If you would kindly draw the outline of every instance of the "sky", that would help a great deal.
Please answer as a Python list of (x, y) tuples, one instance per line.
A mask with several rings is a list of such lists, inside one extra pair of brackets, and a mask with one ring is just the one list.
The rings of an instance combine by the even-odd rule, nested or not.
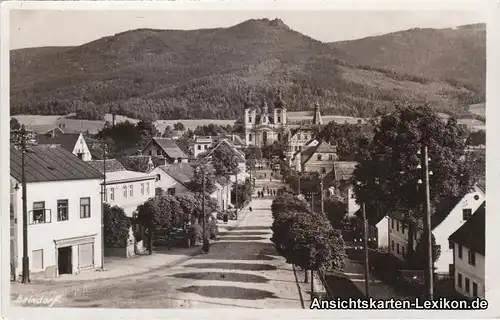
[(141, 28), (190, 30), (204, 28), (230, 27), (249, 19), (264, 18), (279, 18), (292, 29), (323, 42), (330, 42), (356, 39), (419, 27), (424, 28), (445, 28), (468, 24), (486, 22), (484, 16), (478, 12), (465, 11), (379, 11), (375, 13), (371, 11), (232, 11), (110, 11), (28, 10), (12, 10), (10, 16), (10, 41), (11, 49), (48, 46), (68, 46), (81, 45), (103, 37), (130, 30)]

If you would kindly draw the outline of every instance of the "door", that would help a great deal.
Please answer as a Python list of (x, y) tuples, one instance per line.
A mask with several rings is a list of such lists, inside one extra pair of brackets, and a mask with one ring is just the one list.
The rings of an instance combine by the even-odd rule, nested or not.
[(268, 137), (267, 133), (268, 132), (264, 131), (262, 133), (262, 141), (265, 145), (267, 143)]
[(58, 248), (58, 271), (59, 275), (64, 274), (72, 274), (72, 248), (73, 247), (69, 246), (68, 247), (64, 247)]
[(85, 269), (92, 268), (94, 265), (94, 243), (87, 243), (85, 244), (81, 244), (78, 246), (79, 254), (79, 269)]

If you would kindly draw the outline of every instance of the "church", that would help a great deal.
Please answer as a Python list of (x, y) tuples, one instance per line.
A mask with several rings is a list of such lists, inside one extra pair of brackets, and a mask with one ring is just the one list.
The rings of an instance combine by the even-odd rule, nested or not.
[(251, 99), (250, 92), (247, 96), (247, 99), (244, 105), (244, 124), (245, 144), (248, 146), (252, 145), (260, 147), (272, 144), (276, 141), (280, 141), (285, 134), (287, 125), (286, 116), (286, 109), (281, 96), (281, 92), (278, 92), (277, 98), (271, 112), (269, 109), (266, 101), (263, 101), (260, 106), (255, 106)]

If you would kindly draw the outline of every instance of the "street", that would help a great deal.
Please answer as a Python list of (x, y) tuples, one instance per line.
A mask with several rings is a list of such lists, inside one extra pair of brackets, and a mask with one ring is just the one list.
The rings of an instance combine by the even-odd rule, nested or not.
[[(62, 301), (56, 306), (63, 307), (146, 308), (224, 308), (231, 307), (254, 308), (301, 308), (300, 297), (292, 268), (276, 252), (270, 240), (272, 218), (270, 210), (272, 199), (254, 199), (252, 204), (253, 212), (249, 212), (234, 228), (220, 234), (217, 243), (212, 244), (209, 253), (194, 256), (179, 264), (172, 267), (159, 268), (145, 273), (108, 279), (100, 279), (70, 284), (66, 282), (52, 283), (44, 289), (32, 291), (42, 295), (43, 290), (62, 295)], [(13, 289), (12, 300), (16, 299), (17, 292)]]

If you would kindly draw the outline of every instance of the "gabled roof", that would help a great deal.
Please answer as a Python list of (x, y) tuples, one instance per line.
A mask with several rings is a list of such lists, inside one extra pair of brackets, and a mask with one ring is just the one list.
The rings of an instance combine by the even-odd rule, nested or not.
[(151, 139), (151, 140), (146, 146), (143, 150), (148, 147), (150, 143), (154, 143), (158, 145), (168, 156), (169, 157), (175, 159), (179, 158), (183, 158), (187, 159), (188, 157), (179, 147), (172, 138), (160, 138), (156, 137)]
[(333, 165), (333, 178), (337, 181), (350, 181), (352, 178), (353, 173), (355, 168), (357, 164), (357, 162), (347, 161), (335, 161)]
[(126, 157), (121, 157), (117, 159), (123, 166), (127, 170), (141, 172), (148, 172), (152, 170), (151, 166), (154, 166), (154, 162), (153, 164), (150, 156), (128, 156)]
[[(106, 172), (108, 172), (125, 171), (126, 169), (118, 160), (114, 159), (106, 159)], [(95, 169), (102, 173), (104, 173), (104, 160), (93, 160), (91, 161), (87, 161), (87, 163)]]
[(244, 146), (245, 144), (245, 143), (239, 135), (233, 134), (225, 134), (219, 137), (213, 137), (216, 141), (220, 139), (221, 138), (227, 139), (228, 141), (229, 142), (235, 146)]
[(307, 158), (301, 163), (307, 163), (315, 153), (336, 153), (337, 151), (336, 147), (331, 145), (325, 141), (320, 141), (318, 145), (309, 147), (310, 148), (305, 149), (302, 153)]
[(186, 186), (190, 181), (194, 178), (195, 170), (191, 164), (187, 163), (175, 163), (177, 164), (162, 165), (157, 168), (159, 168), (180, 183)]
[(227, 144), (234, 153), (236, 157), (238, 162), (241, 163), (246, 161), (244, 156), (241, 151), (237, 150), (228, 140), (223, 138), (211, 149), (206, 153), (199, 156), (199, 160), (204, 159), (211, 156), (214, 151), (223, 143)]
[(483, 203), (465, 223), (449, 237), (450, 241), (460, 244), (467, 248), (484, 256), (485, 254), (485, 212), (486, 200)]
[[(30, 147), (29, 151), (25, 153), (25, 177), (27, 182), (36, 182), (59, 181), (93, 179), (103, 179), (103, 175), (89, 164), (75, 156), (69, 151), (61, 147), (42, 145), (38, 146)], [(22, 156), (20, 150), (11, 148), (10, 159), (10, 172), (12, 177), (21, 182), (22, 166), (21, 158)]]
[(40, 145), (59, 145), (71, 152), (72, 152), (80, 136), (80, 133), (63, 133), (59, 131), (54, 131), (53, 135), (49, 133), (37, 135), (37, 143)]

